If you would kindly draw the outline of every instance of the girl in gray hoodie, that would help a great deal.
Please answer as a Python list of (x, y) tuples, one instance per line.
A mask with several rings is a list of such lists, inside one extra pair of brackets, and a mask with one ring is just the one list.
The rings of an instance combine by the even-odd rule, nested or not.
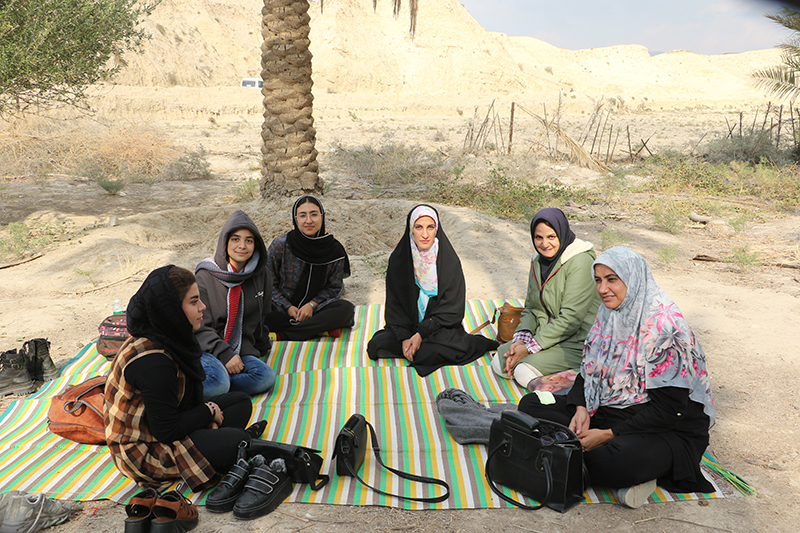
[(204, 353), (201, 361), (205, 370), (204, 397), (210, 397), (230, 391), (243, 391), (253, 396), (271, 390), (275, 381), (274, 371), (260, 359), (269, 354), (271, 347), (268, 328), (263, 322), (271, 309), (270, 296), (272, 289), (272, 278), (266, 263), (266, 247), (258, 229), (250, 217), (240, 209), (231, 215), (222, 228), (214, 256), (203, 260), (195, 270), (201, 299), (206, 305), (202, 326), (195, 334)]

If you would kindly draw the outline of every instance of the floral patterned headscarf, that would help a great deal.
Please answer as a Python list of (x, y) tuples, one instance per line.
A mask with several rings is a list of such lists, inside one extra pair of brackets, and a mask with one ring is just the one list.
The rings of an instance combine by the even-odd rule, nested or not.
[(627, 247), (613, 247), (599, 256), (592, 265), (593, 273), (596, 265), (602, 264), (614, 271), (627, 288), (623, 302), (613, 310), (600, 305), (595, 322), (585, 341), (581, 371), (584, 378), (586, 406), (590, 414), (594, 414), (599, 406), (613, 406), (624, 407), (648, 401), (647, 390), (663, 387), (688, 388), (690, 400), (702, 404), (713, 426), (715, 413), (704, 353), (677, 306), (656, 283), (646, 262), (640, 254)]
[[(410, 234), (412, 256), (415, 280), (420, 289), (417, 307), (420, 323), (423, 319), (427, 308), (427, 304), (430, 298), (438, 295), (438, 284), (437, 261), (439, 245), (438, 237), (434, 238), (434, 242), (428, 250), (420, 250), (415, 242), (412, 234)], [(409, 218), (410, 222), (409, 227), (412, 228), (418, 219), (426, 216), (432, 218), (437, 229), (439, 228), (439, 221), (435, 210), (425, 205), (419, 205), (412, 210)]]

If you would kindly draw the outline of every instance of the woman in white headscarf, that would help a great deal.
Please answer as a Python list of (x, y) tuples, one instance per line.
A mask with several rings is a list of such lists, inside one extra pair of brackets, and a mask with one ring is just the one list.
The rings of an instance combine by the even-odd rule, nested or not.
[(640, 507), (658, 485), (675, 492), (712, 492), (713, 488), (700, 471), (699, 464), (709, 441), (709, 428), (714, 422), (714, 407), (704, 353), (677, 306), (656, 283), (644, 258), (630, 248), (614, 247), (599, 256), (592, 266), (597, 289), (602, 302), (584, 346), (581, 372), (568, 396), (551, 398), (535, 393), (524, 396), (518, 408), (536, 417), (566, 424), (578, 435), (585, 450), (584, 458), (592, 483), (616, 489), (617, 500), (630, 507)]
[(442, 366), (466, 364), (497, 348), (498, 343), (480, 335), (469, 335), (463, 328), (466, 287), (460, 261), (440, 224), (438, 213), (433, 207), (423, 204), (417, 206), (409, 213), (405, 232), (389, 259), (386, 278), (385, 328), (377, 332), (368, 343), (368, 354), (371, 359), (405, 357), (421, 376), (426, 376)]

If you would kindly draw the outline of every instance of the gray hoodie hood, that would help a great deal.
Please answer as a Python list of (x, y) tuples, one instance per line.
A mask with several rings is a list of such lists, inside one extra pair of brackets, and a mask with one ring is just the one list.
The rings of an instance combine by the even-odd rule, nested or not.
[(228, 263), (227, 245), (230, 235), (237, 230), (243, 228), (249, 230), (253, 234), (255, 241), (255, 249), (258, 253), (259, 257), (259, 264), (254, 272), (258, 272), (266, 268), (267, 256), (265, 243), (256, 225), (250, 217), (243, 210), (236, 210), (228, 219), (221, 229), (214, 257), (214, 261), (221, 269), (226, 270)]

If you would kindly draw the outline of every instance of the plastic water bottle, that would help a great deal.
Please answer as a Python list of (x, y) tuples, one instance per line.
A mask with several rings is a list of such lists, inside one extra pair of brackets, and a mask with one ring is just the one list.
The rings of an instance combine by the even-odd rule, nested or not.
[(114, 314), (118, 314), (122, 313), (126, 310), (125, 309), (122, 305), (119, 299), (115, 299), (113, 303), (112, 309), (112, 313)]

